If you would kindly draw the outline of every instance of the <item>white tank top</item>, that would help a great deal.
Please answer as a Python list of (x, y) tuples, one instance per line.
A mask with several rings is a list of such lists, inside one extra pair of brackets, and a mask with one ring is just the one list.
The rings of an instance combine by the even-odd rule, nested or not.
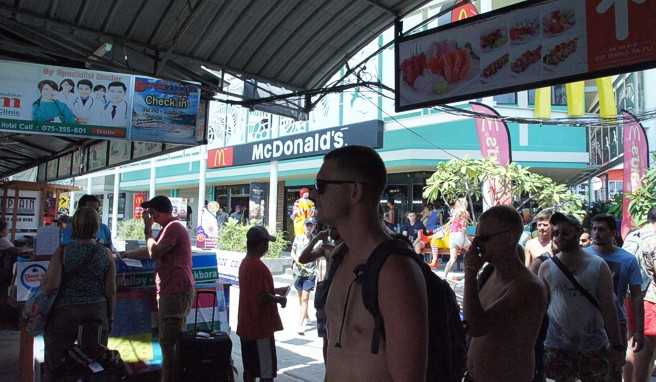
[[(599, 310), (580, 293), (572, 284), (553, 261), (549, 260), (545, 262), (548, 269), (548, 276), (546, 280), (549, 286), (550, 294), (550, 301), (547, 312), (549, 323), (544, 347), (574, 351), (594, 351), (607, 346), (608, 342), (603, 318)], [(594, 256), (590, 256), (588, 266), (574, 275), (577, 281), (591, 294), (595, 297), (599, 278), (599, 273), (604, 259)]]

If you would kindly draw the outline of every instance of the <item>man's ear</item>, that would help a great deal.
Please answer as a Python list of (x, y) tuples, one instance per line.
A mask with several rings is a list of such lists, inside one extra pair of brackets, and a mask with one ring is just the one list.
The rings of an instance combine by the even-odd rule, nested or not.
[(361, 202), (366, 198), (366, 194), (364, 189), (364, 185), (360, 183), (354, 183), (350, 185), (351, 190), (350, 194), (351, 200), (354, 204)]

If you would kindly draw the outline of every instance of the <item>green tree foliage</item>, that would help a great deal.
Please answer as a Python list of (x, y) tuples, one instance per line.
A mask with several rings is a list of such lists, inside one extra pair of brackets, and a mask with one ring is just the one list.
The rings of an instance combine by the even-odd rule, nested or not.
[[(656, 168), (650, 168), (646, 174), (642, 179), (640, 188), (632, 193), (628, 196), (630, 200), (629, 210), (636, 224), (641, 225), (646, 221), (647, 214), (650, 209), (656, 206)], [(656, 160), (656, 156), (654, 156), (652, 160)]]
[[(244, 225), (239, 223), (237, 220), (230, 218), (223, 225), (219, 234), (218, 243), (219, 249), (240, 252), (246, 252), (246, 234), (253, 224)], [(279, 258), (281, 255), (283, 250), (288, 246), (288, 242), (284, 238), (285, 235), (282, 233), (277, 236), (277, 241), (269, 243), (269, 250), (266, 256), (272, 258)]]
[(118, 237), (123, 240), (144, 240), (144, 223), (142, 219), (128, 219), (120, 222), (118, 232)]
[(473, 200), (482, 200), (482, 187), (485, 182), (495, 182), (497, 196), (511, 194), (516, 207), (521, 207), (531, 200), (535, 201), (540, 208), (554, 208), (560, 211), (571, 214), (581, 218), (584, 214), (582, 197), (571, 191), (566, 185), (556, 183), (553, 179), (532, 172), (528, 169), (512, 162), (508, 167), (501, 166), (489, 160), (465, 159), (459, 159), (439, 163), (434, 173), (427, 181), (423, 196), (430, 201), (441, 200), (450, 204), (458, 198), (470, 195)]

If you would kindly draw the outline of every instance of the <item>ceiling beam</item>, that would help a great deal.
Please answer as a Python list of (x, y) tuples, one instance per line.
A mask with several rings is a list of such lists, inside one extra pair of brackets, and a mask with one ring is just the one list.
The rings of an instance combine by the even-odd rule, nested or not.
[[(6, 147), (3, 147), (2, 150), (20, 157), (23, 158), (30, 160), (38, 159), (28, 155), (18, 152)], [(18, 159), (20, 158), (16, 158), (14, 159)]]
[(32, 143), (26, 140), (21, 138), (14, 137), (10, 139), (14, 140), (12, 141), (18, 142), (25, 146), (39, 150), (49, 154), (49, 155), (53, 155), (57, 152), (56, 151), (34, 143)]
[(392, 16), (397, 17), (399, 13), (390, 8), (381, 4), (380, 5), (380, 0), (363, 0), (367, 3), (391, 15)]
[[(347, 14), (351, 15), (351, 12), (347, 12), (353, 4), (358, 4), (356, 3), (346, 3), (348, 4), (332, 17), (327, 19), (327, 22), (320, 28), (318, 28), (312, 36), (306, 40), (304, 44), (296, 50), (296, 52), (288, 57), (284, 65), (281, 66), (274, 76), (277, 78), (285, 68), (288, 68), (289, 64), (300, 55), (300, 52), (304, 52), (310, 43), (323, 33), (326, 28), (333, 23), (333, 20), (339, 20)], [(311, 50), (311, 54), (308, 54), (306, 58), (302, 61), (298, 67), (290, 77), (290, 82), (295, 78), (299, 71), (305, 68), (305, 64), (315, 58), (316, 52), (324, 47), (317, 43)], [(358, 20), (367, 12), (370, 10), (371, 6), (365, 6), (358, 14), (350, 19), (351, 21)]]
[[(168, 4), (158, 22), (156, 27), (153, 31), (149, 37), (147, 41), (149, 45), (151, 45), (155, 36), (157, 35), (160, 30), (164, 25), (163, 21), (168, 14), (171, 8), (175, 2), (175, 0), (170, 0)], [(156, 45), (155, 47), (153, 44), (151, 49), (157, 50), (159, 49)]]
[[(279, 67), (277, 72), (272, 77), (277, 77), (289, 64), (310, 42), (327, 28), (334, 19), (336, 19), (352, 6), (355, 3), (346, 2), (346, 5), (336, 12), (334, 16), (330, 18), (326, 17), (321, 26), (315, 30), (311, 37), (305, 39), (305, 42), (297, 49), (292, 54), (288, 54), (283, 64)], [(304, 24), (312, 21), (311, 20), (317, 13), (318, 7), (312, 14), (312, 16), (307, 18), (303, 23)], [(283, 46), (286, 46), (288, 41), (295, 37), (291, 34)], [(331, 1), (325, 1), (322, 6), (327, 6)], [(277, 56), (282, 50), (281, 48), (272, 58)], [(266, 67), (262, 67), (258, 73), (262, 71)]]
[(214, 58), (220, 50), (220, 48), (223, 44), (230, 36), (234, 30), (233, 28), (236, 23), (241, 20), (244, 14), (254, 5), (255, 1), (253, 0), (245, 0), (249, 3), (239, 12), (238, 16), (232, 19), (225, 33), (217, 39), (217, 42), (211, 50), (209, 55), (207, 58), (214, 61)]
[[(0, 11), (5, 11), (12, 15), (48, 22), (50, 26), (56, 26), (66, 29), (71, 35), (77, 32), (88, 33), (92, 34), (107, 41), (113, 41), (116, 43), (121, 43), (134, 52), (143, 56), (144, 59), (153, 59), (146, 51), (155, 52), (161, 48), (151, 44), (128, 39), (125, 36), (108, 33), (104, 33), (87, 27), (79, 26), (59, 20), (51, 20), (47, 17), (35, 12), (23, 9), (17, 9), (4, 3), (0, 3)], [(227, 68), (225, 66), (207, 59), (171, 53), (171, 59), (179, 60), (181, 65), (187, 65), (206, 66), (218, 70), (230, 72), (235, 72), (235, 70)], [(245, 77), (255, 79), (286, 88), (290, 90), (301, 90), (300, 88), (278, 81), (274, 78), (267, 78), (255, 73), (242, 73)], [(152, 72), (147, 72), (143, 71), (139, 72), (132, 70), (128, 73), (137, 73), (141, 74), (152, 75)], [(4, 19), (10, 20), (5, 15)]]
[[(215, 25), (218, 16), (222, 14), (226, 6), (231, 0), (224, 0), (221, 6), (217, 7), (216, 11), (211, 19), (203, 29), (199, 36), (206, 36), (209, 32), (211, 27)], [(205, 40), (202, 38), (198, 38), (192, 46), (190, 51), (189, 51), (191, 55), (195, 55), (199, 47)]]
[(134, 27), (136, 26), (137, 20), (141, 19), (141, 14), (144, 9), (148, 3), (149, 0), (142, 0), (142, 1), (139, 8), (135, 14), (125, 34), (128, 38), (131, 38), (134, 31)]
[(116, 13), (117, 7), (120, 1), (121, 0), (112, 0), (112, 4), (107, 15), (104, 19), (101, 28), (100, 28), (103, 33), (107, 33), (109, 27), (111, 23), (111, 21), (114, 17)]
[(296, 0), (296, 2), (291, 6), (289, 11), (282, 17), (276, 25), (258, 45), (252, 49), (252, 52), (248, 58), (245, 63), (240, 69), (243, 70), (250, 64), (252, 60), (262, 47), (266, 45), (269, 41), (287, 21), (296, 10), (301, 0)]
[(156, 71), (155, 72), (156, 75), (159, 75), (166, 66), (174, 50), (181, 39), (185, 34), (189, 28), (192, 24), (193, 19), (195, 18), (206, 2), (206, 0), (198, 0), (196, 4), (193, 9), (190, 9), (190, 13), (177, 30), (174, 34), (175, 37), (171, 44), (163, 53)]
[(89, 7), (90, 2), (92, 2), (89, 0), (82, 0), (83, 2), (82, 6), (79, 9), (74, 22), (76, 25), (80, 25), (82, 22), (84, 18)]

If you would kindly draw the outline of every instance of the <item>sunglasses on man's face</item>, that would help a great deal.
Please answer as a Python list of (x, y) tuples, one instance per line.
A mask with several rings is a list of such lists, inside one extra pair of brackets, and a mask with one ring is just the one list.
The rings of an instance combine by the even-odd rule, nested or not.
[(332, 184), (355, 184), (359, 183), (362, 184), (362, 182), (353, 181), (349, 180), (332, 180), (320, 179), (316, 179), (315, 183), (315, 187), (316, 191), (318, 194), (322, 194), (325, 192), (327, 185)]
[(503, 230), (498, 232), (486, 235), (477, 235), (476, 238), (479, 244), (480, 243), (485, 243), (487, 242), (494, 237), (502, 234), (510, 232), (510, 230)]

